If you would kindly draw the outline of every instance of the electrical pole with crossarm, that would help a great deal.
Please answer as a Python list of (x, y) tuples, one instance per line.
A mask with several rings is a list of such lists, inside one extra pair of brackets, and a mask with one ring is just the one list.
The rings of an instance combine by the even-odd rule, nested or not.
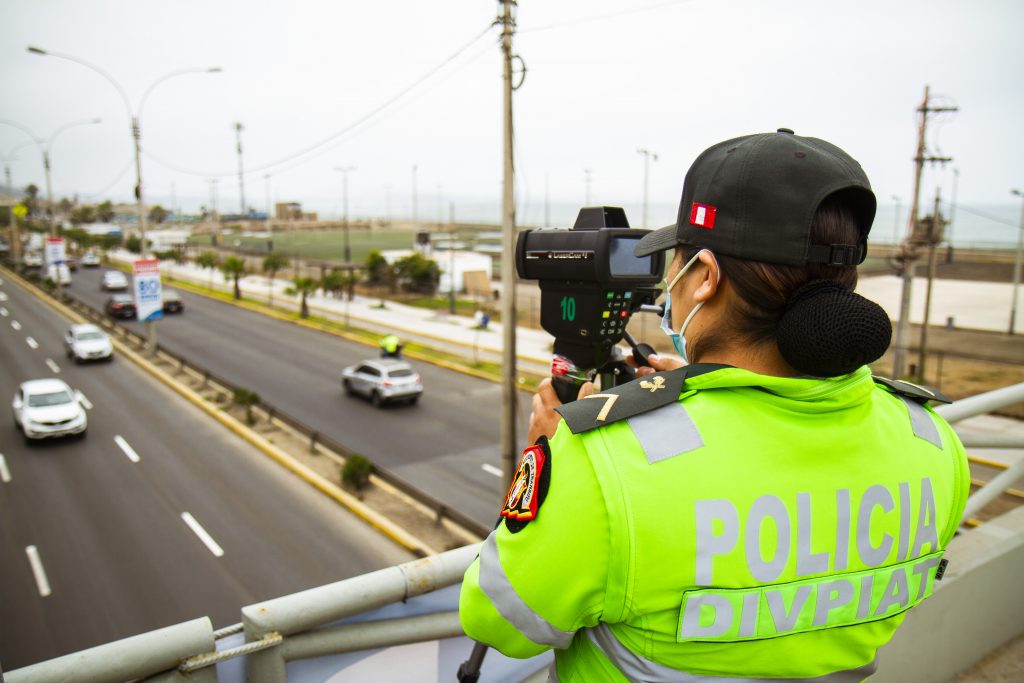
[(928, 116), (933, 113), (958, 111), (958, 107), (930, 107), (930, 88), (926, 85), (923, 102), (917, 110), (920, 115), (915, 161), (915, 173), (914, 188), (907, 232), (896, 258), (901, 264), (902, 292), (899, 316), (894, 343), (894, 354), (892, 377), (898, 379), (903, 377), (909, 350), (910, 314), (911, 291), (919, 245), (918, 240), (919, 230), (918, 219), (919, 199), (923, 167), (926, 162), (936, 162), (943, 163), (953, 160), (949, 157), (930, 156), (926, 154), (925, 138)]

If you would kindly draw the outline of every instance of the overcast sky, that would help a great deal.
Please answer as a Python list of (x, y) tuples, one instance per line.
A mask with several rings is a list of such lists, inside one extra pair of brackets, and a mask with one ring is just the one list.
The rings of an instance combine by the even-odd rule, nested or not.
[[(211, 201), (211, 178), (217, 177), (216, 198), (222, 213), (239, 209), (234, 122), (242, 122), (246, 204), (263, 210), (269, 185), (273, 200), (295, 200), (328, 216), (342, 211), (342, 167), (349, 166), (349, 210), (352, 215), (410, 216), (414, 165), (419, 219), (466, 218), (498, 217), (501, 192), (501, 62), (494, 0), (393, 0), (328, 2), (304, 0), (0, 0), (0, 119), (18, 122), (46, 140), (67, 123), (101, 117), (102, 124), (71, 127), (50, 140), (55, 197), (78, 194), (85, 201), (130, 200), (134, 177), (128, 109), (115, 88), (97, 72), (68, 60), (28, 54), (29, 44), (75, 57), (104, 69), (121, 85), (135, 113), (147, 89), (168, 73), (188, 67), (221, 67), (224, 73), (175, 76), (150, 90), (141, 113), (145, 198), (170, 206), (173, 187), (178, 204), (188, 211)], [(954, 157), (952, 165), (927, 171), (926, 193), (939, 182), (949, 198), (955, 168), (959, 170), (958, 201), (966, 205), (1013, 204), (1009, 188), (1024, 186), (1024, 3), (1017, 0), (924, 0), (837, 2), (825, 0), (520, 0), (514, 48), (527, 65), (526, 81), (514, 95), (519, 216), (540, 221), (547, 192), (552, 207), (583, 205), (589, 187), (591, 202), (626, 206), (634, 225), (639, 226), (645, 147), (659, 156), (649, 172), (650, 224), (673, 221), (683, 177), (693, 158), (708, 145), (729, 137), (783, 127), (827, 139), (843, 147), (864, 165), (881, 203), (910, 202), (918, 106), (927, 83), (940, 104), (960, 106), (959, 113), (934, 118), (928, 136), (929, 152)], [(9, 160), (15, 184), (45, 186), (40, 153), (18, 128), (0, 124), (0, 155)]]

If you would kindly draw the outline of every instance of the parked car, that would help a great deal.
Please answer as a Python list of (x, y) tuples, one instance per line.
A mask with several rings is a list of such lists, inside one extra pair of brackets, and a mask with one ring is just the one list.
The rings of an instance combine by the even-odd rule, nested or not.
[(180, 295), (176, 290), (170, 289), (162, 289), (162, 309), (164, 313), (182, 313), (184, 309), (183, 301)]
[(71, 272), (77, 271), (78, 266), (78, 262), (75, 256), (67, 256), (64, 261)]
[(85, 438), (87, 427), (87, 419), (86, 412), (82, 405), (82, 396), (80, 392), (73, 391), (64, 381), (53, 379), (29, 380), (20, 384), (12, 403), (13, 414), (16, 427), (21, 430), (27, 442), (41, 439), (77, 435)]
[(100, 259), (99, 255), (92, 251), (87, 251), (81, 258), (81, 265), (84, 267), (98, 267), (100, 264)]
[(106, 302), (104, 309), (107, 314), (112, 317), (122, 319), (132, 319), (136, 317), (136, 310), (133, 296), (128, 294), (113, 294)]
[(128, 287), (128, 280), (125, 274), (121, 271), (109, 270), (103, 273), (101, 285), (101, 289), (109, 291), (120, 290), (126, 290)]
[(76, 363), (91, 360), (113, 360), (113, 348), (110, 338), (104, 331), (94, 324), (73, 324), (67, 331), (64, 338), (68, 357), (73, 359)]
[(59, 282), (62, 286), (70, 286), (72, 281), (69, 267), (64, 264), (53, 264), (47, 267), (46, 281), (53, 283)]
[(406, 361), (389, 358), (367, 360), (344, 369), (342, 373), (342, 385), (347, 395), (360, 394), (370, 399), (374, 406), (397, 401), (405, 401), (411, 404), (415, 404), (424, 391), (420, 376)]

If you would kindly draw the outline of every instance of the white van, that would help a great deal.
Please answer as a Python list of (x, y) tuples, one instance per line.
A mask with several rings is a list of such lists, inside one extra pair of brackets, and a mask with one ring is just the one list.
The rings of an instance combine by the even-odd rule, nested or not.
[(59, 277), (59, 284), (63, 286), (69, 286), (71, 283), (71, 277), (69, 268), (66, 264), (60, 263), (62, 264), (53, 264), (48, 267), (46, 277), (47, 281), (57, 283)]

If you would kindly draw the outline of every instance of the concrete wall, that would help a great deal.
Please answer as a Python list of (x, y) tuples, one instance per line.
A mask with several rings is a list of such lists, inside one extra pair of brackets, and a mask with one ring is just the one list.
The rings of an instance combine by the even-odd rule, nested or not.
[[(951, 561), (946, 573), (932, 597), (910, 612), (891, 642), (880, 651), (878, 673), (870, 679), (871, 683), (902, 683), (950, 681), (994, 650), (1024, 632), (1024, 506), (960, 535), (953, 540), (944, 556)], [(996, 676), (990, 680), (1005, 680)]]

